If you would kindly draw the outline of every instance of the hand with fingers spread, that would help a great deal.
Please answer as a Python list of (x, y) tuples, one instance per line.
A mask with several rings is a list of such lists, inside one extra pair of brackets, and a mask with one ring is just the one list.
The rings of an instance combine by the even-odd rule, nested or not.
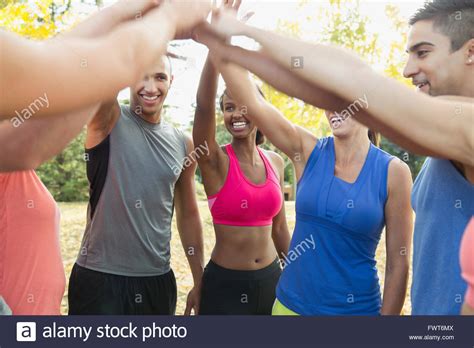
[[(241, 24), (245, 24), (254, 14), (252, 11), (248, 12), (238, 20), (238, 12), (242, 3), (242, 0), (223, 0), (221, 7), (218, 9), (215, 8), (212, 13), (211, 23), (211, 27), (220, 26), (223, 22), (222, 26), (226, 26), (229, 24), (230, 26), (236, 25), (237, 26), (236, 22)], [(231, 35), (226, 36), (229, 40)], [(226, 21), (227, 19), (229, 23)], [(219, 32), (216, 33), (219, 34)], [(225, 35), (219, 35), (224, 36)]]
[(213, 2), (214, 6), (211, 19), (211, 23), (212, 23), (216, 22), (219, 15), (220, 11), (224, 11), (224, 10), (229, 12), (229, 14), (232, 14), (234, 18), (236, 18), (242, 2), (241, 0), (223, 0), (221, 5), (218, 9), (215, 5), (215, 1)]
[(224, 51), (225, 53), (225, 45), (229, 40), (231, 36), (224, 36), (214, 29), (214, 25), (220, 25), (221, 21), (224, 20), (220, 15), (225, 12), (230, 18), (232, 23), (236, 21), (243, 24), (247, 22), (254, 14), (252, 10), (241, 17), (240, 22), (236, 18), (242, 2), (241, 0), (224, 0), (220, 8), (218, 10), (216, 7), (212, 13), (211, 24), (207, 23), (207, 22), (200, 25), (193, 31), (193, 39), (198, 42), (207, 46), (211, 53), (210, 57), (216, 66), (225, 58)]
[[(237, 11), (240, 6), (241, 1), (236, 1), (237, 5), (225, 6), (218, 9), (214, 9), (213, 11), (211, 27), (214, 32), (223, 38), (228, 38), (232, 36), (235, 36), (244, 34), (246, 26), (244, 22), (237, 19)], [(253, 13), (250, 13), (244, 16), (245, 21), (248, 20)]]

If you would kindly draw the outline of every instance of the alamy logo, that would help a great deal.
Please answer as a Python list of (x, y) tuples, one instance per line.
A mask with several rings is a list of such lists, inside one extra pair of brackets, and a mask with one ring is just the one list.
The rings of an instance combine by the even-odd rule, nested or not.
[(17, 336), (17, 342), (36, 342), (36, 323), (34, 322), (17, 322), (16, 332)]

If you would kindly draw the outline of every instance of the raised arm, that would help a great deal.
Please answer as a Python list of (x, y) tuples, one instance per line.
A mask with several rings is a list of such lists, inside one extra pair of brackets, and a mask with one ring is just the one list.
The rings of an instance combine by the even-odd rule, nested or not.
[(219, 59), (237, 64), (256, 75), (278, 90), (288, 95), (302, 100), (312, 105), (317, 105), (321, 108), (332, 110), (341, 109), (348, 104), (341, 98), (323, 89), (308, 82), (281, 65), (260, 51), (250, 51), (237, 46), (227, 45), (223, 43), (222, 39), (213, 34), (209, 26), (204, 25), (196, 30), (195, 40), (207, 46), (211, 50), (214, 57)]
[[(326, 45), (307, 43), (248, 26), (232, 19), (223, 12), (212, 28), (222, 35), (245, 35), (254, 39), (261, 44), (266, 55), (299, 77), (351, 103), (360, 98), (366, 98), (369, 107), (364, 112), (354, 113), (357, 120), (384, 134), (388, 134), (390, 138), (406, 149), (416, 153), (432, 155), (456, 160), (469, 166), (474, 164), (472, 153), (474, 149), (474, 141), (471, 129), (464, 125), (473, 123), (474, 119), (473, 102), (448, 101), (430, 97), (420, 93), (416, 93), (400, 83), (376, 73), (357, 56), (346, 50)], [(295, 69), (292, 63), (297, 58), (302, 60), (303, 68)], [(460, 136), (453, 137), (453, 133)]]
[(35, 169), (42, 163), (48, 160), (62, 151), (80, 132), (83, 128), (85, 124), (97, 111), (99, 105), (87, 107), (82, 110), (64, 115), (60, 117), (31, 119), (21, 123), (15, 124), (8, 121), (0, 121), (0, 157), (0, 172), (16, 171), (20, 170)]
[(119, 0), (118, 2), (101, 10), (75, 26), (70, 30), (60, 34), (56, 37), (67, 38), (76, 37), (91, 38), (101, 36), (107, 34), (120, 24), (133, 19), (138, 20), (150, 10), (160, 4), (164, 0)]
[(217, 91), (218, 79), (219, 73), (209, 57), (207, 57), (201, 76), (197, 93), (197, 102), (194, 119), (193, 130), (193, 140), (196, 147), (208, 145), (209, 155), (198, 158), (200, 163), (208, 163), (216, 160), (216, 158), (220, 149), (215, 139), (216, 133), (216, 123), (215, 116), (216, 112), (215, 107), (215, 100)]
[(251, 78), (247, 71), (235, 65), (227, 63), (221, 63), (219, 67), (228, 88), (234, 98), (247, 107), (247, 113), (245, 117), (254, 122), (259, 130), (278, 148), (288, 156), (293, 161), (297, 174), (297, 178), (301, 175), (307, 160), (317, 141), (317, 138), (303, 128), (293, 124), (288, 120), (284, 116), (281, 112), (265, 100), (259, 94), (254, 81)]
[[(335, 111), (350, 109), (351, 103), (303, 79), (261, 52), (249, 51), (236, 46), (224, 45), (221, 39), (210, 33), (206, 27), (198, 31), (199, 35), (194, 39), (208, 46), (212, 52), (218, 59), (231, 62), (239, 65), (255, 74), (280, 91), (290, 96), (298, 98), (309, 104), (325, 109)], [(367, 118), (367, 125), (372, 129), (384, 129), (384, 135), (388, 138), (396, 141), (405, 145), (407, 149), (417, 149), (413, 152), (422, 153), (428, 155), (434, 155), (434, 152), (408, 138), (402, 133), (386, 127), (377, 120), (366, 115), (367, 110), (359, 108), (357, 116)]]
[[(197, 157), (205, 186), (211, 181), (216, 182), (215, 174), (220, 172), (224, 178), (228, 165), (226, 155), (221, 151), (220, 146), (216, 140), (216, 119), (215, 100), (217, 92), (219, 73), (209, 54), (206, 59), (201, 76), (197, 93), (197, 103), (193, 127), (193, 140), (196, 148), (207, 147), (208, 153), (204, 156)], [(230, 9), (233, 16), (237, 15), (241, 2), (240, 0), (224, 0), (221, 6)], [(193, 29), (193, 35), (194, 38), (202, 32), (209, 31), (207, 22)]]
[(85, 149), (90, 149), (98, 145), (110, 134), (116, 123), (120, 115), (120, 106), (116, 98), (111, 99), (111, 100), (103, 102), (97, 110), (93, 116), (87, 124), (87, 130), (85, 144)]
[(2, 48), (2, 58), (0, 62), (0, 89), (2, 93), (0, 100), (0, 119), (7, 118), (29, 106), (44, 95), (48, 102), (48, 107), (36, 108), (35, 117), (62, 113), (113, 98), (120, 90), (136, 82), (157, 57), (166, 53), (167, 43), (174, 38), (205, 19), (211, 5), (205, 1), (195, 0), (184, 2), (180, 1), (163, 3), (157, 8), (153, 9), (140, 19), (123, 23), (106, 35), (91, 39), (57, 37), (40, 43), (30, 41), (10, 33), (0, 31), (0, 44)]
[[(117, 110), (115, 101), (104, 103), (99, 109), (99, 104), (89, 106), (77, 111), (55, 115), (55, 117), (47, 118), (31, 116), (31, 119), (24, 119), (17, 116), (8, 121), (0, 122), (0, 147), (4, 149), (0, 155), (0, 171), (9, 171), (35, 169), (42, 163), (61, 152), (80, 132), (86, 123), (90, 121), (86, 144), (91, 144), (95, 141), (101, 142), (99, 138), (102, 134), (107, 132), (107, 125), (113, 124), (112, 119)], [(98, 15), (94, 16), (78, 25), (63, 37), (85, 37), (102, 35), (110, 31), (113, 27), (126, 20), (136, 12), (140, 10), (144, 13), (152, 7), (153, 1), (141, 0), (131, 3), (127, 0), (123, 0), (118, 3), (104, 10)], [(49, 108), (49, 102), (46, 95), (41, 101)]]

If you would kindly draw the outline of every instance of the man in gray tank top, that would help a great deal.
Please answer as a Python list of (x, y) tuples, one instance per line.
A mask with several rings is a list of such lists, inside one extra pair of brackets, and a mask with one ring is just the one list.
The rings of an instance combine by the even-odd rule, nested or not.
[(203, 251), (202, 228), (196, 200), (194, 178), (196, 163), (191, 154), (194, 148), (191, 138), (162, 120), (163, 104), (172, 83), (171, 66), (168, 57), (162, 57), (138, 84), (130, 88), (131, 106), (119, 105), (116, 99), (103, 103), (87, 128), (86, 148), (87, 174), (90, 185), (90, 197), (87, 215), (87, 224), (78, 257), (71, 274), (69, 286), (69, 314), (175, 314), (177, 293), (175, 277), (170, 267), (170, 251), (171, 225), (174, 208), (176, 213), (178, 231), (193, 274), (194, 286), (188, 296), (186, 313), (197, 312), (200, 298), (200, 283), (204, 264)]

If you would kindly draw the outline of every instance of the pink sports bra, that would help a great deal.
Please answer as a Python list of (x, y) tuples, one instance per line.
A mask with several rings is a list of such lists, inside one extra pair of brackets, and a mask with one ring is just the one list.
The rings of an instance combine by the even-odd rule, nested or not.
[(219, 224), (235, 226), (265, 226), (272, 225), (273, 218), (278, 214), (281, 208), (283, 198), (279, 181), (270, 162), (257, 146), (257, 149), (264, 163), (266, 171), (266, 180), (264, 184), (258, 185), (249, 181), (241, 170), (239, 163), (231, 144), (227, 144), (226, 149), (229, 159), (229, 167), (226, 180), (223, 186), (218, 193), (208, 197), (208, 204), (215, 224)]

